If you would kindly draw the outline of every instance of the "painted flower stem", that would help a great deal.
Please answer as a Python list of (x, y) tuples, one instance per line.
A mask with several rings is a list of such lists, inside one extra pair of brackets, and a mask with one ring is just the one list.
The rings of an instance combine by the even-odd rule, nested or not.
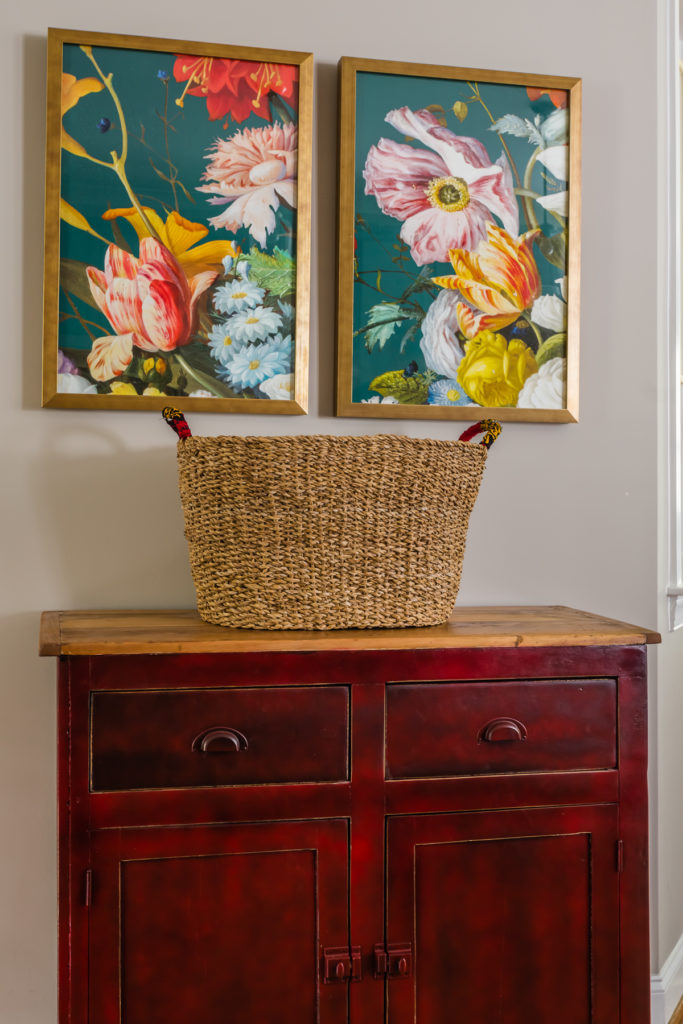
[(530, 315), (526, 314), (519, 318), (529, 326), (532, 330), (536, 337), (539, 349), (543, 342), (543, 338), (538, 328), (531, 319)]
[(173, 194), (176, 211), (179, 211), (178, 196), (177, 194), (176, 181), (177, 170), (171, 160), (168, 132), (168, 106), (169, 90), (168, 81), (164, 81), (164, 91), (165, 95), (164, 102), (164, 112), (162, 120), (164, 129), (164, 137), (167, 161), (170, 173), (170, 183)]
[[(88, 335), (91, 341), (94, 342), (96, 336), (92, 333), (77, 307), (73, 301), (68, 291), (64, 288), (62, 288), (63, 293), (67, 301), (73, 312), (73, 316), (77, 320)], [(92, 324), (99, 331), (100, 329), (98, 325)]]
[(224, 397), (223, 393), (214, 387), (209, 378), (206, 376), (199, 377), (195, 372), (192, 367), (177, 350), (173, 354), (179, 365), (185, 374), (193, 378), (199, 384), (202, 389), (211, 391), (215, 397)]
[[(532, 204), (527, 197), (521, 194), (522, 206), (529, 230), (539, 226), (534, 216)], [(503, 136), (499, 135), (500, 142), (505, 152), (517, 182), (518, 188), (522, 189), (522, 184), (517, 167), (507, 144)], [(495, 123), (495, 119), (481, 96), (478, 83), (469, 83), (475, 98), (481, 105), (493, 124)], [(527, 187), (525, 178), (525, 188)]]
[[(531, 185), (533, 169), (536, 163), (538, 156), (542, 150), (539, 146), (533, 153), (527, 165), (524, 177), (523, 188), (527, 191), (531, 191)], [(532, 203), (528, 203), (528, 199), (523, 199), (524, 203), (529, 205), (529, 214), (531, 218), (530, 223), (530, 228), (535, 229), (539, 229), (539, 224), (534, 212)]]
[(151, 236), (161, 241), (158, 234), (147, 217), (143, 208), (132, 189), (128, 181), (125, 170), (125, 166), (128, 150), (128, 132), (122, 107), (117, 93), (112, 84), (112, 74), (105, 75), (99, 66), (92, 52), (92, 47), (88, 45), (80, 47), (92, 63), (106, 88), (110, 94), (115, 105), (120, 125), (122, 140), (121, 152), (120, 157), (115, 151), (111, 151), (112, 162), (110, 166), (118, 176), (132, 204), (140, 216)]

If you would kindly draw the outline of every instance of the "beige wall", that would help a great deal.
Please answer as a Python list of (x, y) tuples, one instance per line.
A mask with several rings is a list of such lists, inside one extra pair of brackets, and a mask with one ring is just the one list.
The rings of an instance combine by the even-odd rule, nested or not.
[[(359, 432), (383, 429), (378, 423), (332, 419), (335, 180), (336, 61), (348, 55), (582, 76), (584, 85), (581, 421), (576, 425), (509, 425), (492, 453), (471, 527), (460, 599), (461, 604), (563, 603), (652, 626), (657, 625), (656, 90), (656, 1), (576, 0), (570, 5), (544, 0), (426, 5), (400, 0), (274, 3), (141, 4), (132, 0), (87, 9), (75, 0), (17, 0), (6, 4), (0, 58), (4, 84), (2, 162), (2, 397), (0, 402), (2, 630), (0, 746), (0, 1020), (9, 1024), (51, 1024), (56, 1020), (55, 769), (54, 663), (36, 658), (38, 615), (42, 608), (190, 606), (193, 599), (176, 493), (173, 437), (157, 414), (71, 412), (39, 409), (45, 34), (47, 25), (310, 50), (316, 55), (311, 414), (308, 418), (194, 416), (194, 433)], [(680, 769), (683, 747), (672, 729), (664, 730), (658, 776), (660, 806), (668, 811), (655, 854), (655, 967), (663, 962), (683, 929), (681, 828), (672, 773)], [(675, 661), (679, 645), (666, 648), (658, 712), (665, 726), (682, 708)], [(452, 437), (454, 426), (395, 422), (389, 428), (416, 436)]]

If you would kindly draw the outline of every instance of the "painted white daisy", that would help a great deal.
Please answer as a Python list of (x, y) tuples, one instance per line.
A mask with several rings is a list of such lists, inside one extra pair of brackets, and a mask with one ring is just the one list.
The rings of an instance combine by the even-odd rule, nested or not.
[(225, 323), (226, 330), (235, 341), (250, 343), (260, 342), (279, 331), (282, 325), (282, 317), (271, 308), (258, 305), (252, 308), (245, 309), (232, 315)]
[(235, 339), (227, 328), (226, 322), (222, 322), (215, 325), (209, 333), (209, 349), (213, 358), (217, 360), (221, 365), (226, 366), (232, 359), (237, 351), (241, 349), (245, 343)]
[(232, 314), (248, 309), (252, 309), (261, 303), (266, 292), (255, 283), (239, 278), (221, 285), (213, 292), (213, 304), (221, 313)]
[(278, 374), (291, 372), (291, 354), (283, 345), (279, 347), (270, 343), (254, 344), (250, 343), (241, 348), (234, 356), (228, 365), (217, 367), (217, 376), (226, 380), (237, 390), (257, 387), (261, 382)]

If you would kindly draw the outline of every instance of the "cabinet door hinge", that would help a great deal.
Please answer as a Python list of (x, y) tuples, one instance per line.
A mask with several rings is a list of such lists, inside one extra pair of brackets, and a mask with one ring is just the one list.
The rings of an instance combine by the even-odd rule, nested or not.
[(398, 978), (409, 977), (412, 972), (412, 945), (408, 943), (386, 945), (379, 943), (374, 946), (374, 977), (388, 976), (390, 978)]
[(92, 870), (87, 868), (84, 873), (83, 886), (83, 905), (86, 907), (90, 907), (92, 900)]
[(616, 870), (621, 873), (623, 870), (624, 853), (623, 848), (623, 841), (619, 839), (616, 843)]

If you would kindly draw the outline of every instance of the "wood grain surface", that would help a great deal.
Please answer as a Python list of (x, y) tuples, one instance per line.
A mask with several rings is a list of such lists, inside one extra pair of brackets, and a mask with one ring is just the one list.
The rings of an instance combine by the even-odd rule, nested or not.
[(660, 642), (661, 636), (653, 630), (563, 606), (457, 607), (447, 622), (433, 627), (396, 629), (307, 631), (234, 629), (205, 623), (195, 610), (127, 610), (45, 611), (42, 616), (39, 653), (44, 656), (121, 654), (230, 653), (249, 651), (390, 650), (451, 648), (642, 645)]

